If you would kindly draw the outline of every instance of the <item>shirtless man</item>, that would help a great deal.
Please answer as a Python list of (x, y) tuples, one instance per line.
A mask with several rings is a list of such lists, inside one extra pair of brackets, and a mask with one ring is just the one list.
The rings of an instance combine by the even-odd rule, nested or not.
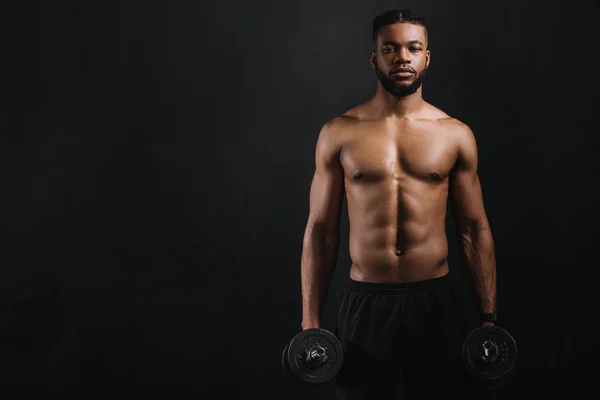
[(372, 98), (324, 124), (317, 139), (315, 172), (310, 190), (310, 211), (304, 237), (301, 264), (302, 299), (302, 329), (320, 327), (320, 313), (336, 263), (342, 202), (346, 192), (350, 227), (349, 248), (352, 262), (348, 282), (342, 293), (335, 332), (344, 347), (345, 362), (337, 378), (338, 399), (395, 399), (398, 392), (403, 390), (406, 400), (423, 399), (464, 398), (465, 377), (461, 359), (461, 346), (465, 335), (459, 322), (461, 313), (449, 280), (448, 243), (445, 231), (446, 204), (449, 199), (461, 242), (460, 249), (480, 300), (483, 324), (493, 324), (496, 304), (496, 270), (493, 239), (484, 207), (477, 170), (478, 156), (474, 134), (468, 126), (423, 100), (421, 83), (431, 60), (425, 19), (410, 10), (390, 10), (373, 19), (373, 50), (370, 55), (370, 63), (378, 78), (376, 92)]

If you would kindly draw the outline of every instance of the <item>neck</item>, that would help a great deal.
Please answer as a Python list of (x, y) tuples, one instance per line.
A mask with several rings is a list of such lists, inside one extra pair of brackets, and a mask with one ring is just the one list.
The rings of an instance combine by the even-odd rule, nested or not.
[(381, 111), (383, 115), (389, 116), (393, 115), (399, 117), (410, 117), (420, 110), (424, 102), (422, 95), (422, 86), (413, 94), (403, 97), (398, 97), (394, 96), (384, 89), (379, 81), (373, 101), (377, 108)]

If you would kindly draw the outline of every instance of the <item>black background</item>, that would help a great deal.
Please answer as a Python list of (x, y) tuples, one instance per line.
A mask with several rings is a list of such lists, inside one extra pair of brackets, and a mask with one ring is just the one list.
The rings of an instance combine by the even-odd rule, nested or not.
[[(483, 197), (495, 240), (498, 269), (498, 305), (502, 326), (512, 333), (520, 348), (518, 375), (503, 396), (583, 393), (594, 385), (595, 299), (598, 237), (597, 140), (599, 1), (339, 1), (127, 1), (86, 2), (65, 0), (53, 2), (3, 2), (1, 11), (0, 216), (1, 235), (0, 372), (2, 398), (113, 399), (162, 393), (180, 398), (331, 398), (333, 385), (301, 390), (289, 383), (280, 368), (281, 349), (300, 330), (300, 258), (317, 133), (324, 122), (373, 95), (376, 79), (368, 64), (371, 18), (388, 7), (413, 8), (428, 17), (432, 61), (424, 87), (424, 99), (471, 126), (478, 140)], [(338, 297), (350, 263), (347, 244), (348, 222), (344, 217), (337, 271), (325, 306), (324, 327), (333, 328)], [(449, 216), (448, 230), (452, 276), (465, 297), (465, 318), (471, 318), (474, 309)]]

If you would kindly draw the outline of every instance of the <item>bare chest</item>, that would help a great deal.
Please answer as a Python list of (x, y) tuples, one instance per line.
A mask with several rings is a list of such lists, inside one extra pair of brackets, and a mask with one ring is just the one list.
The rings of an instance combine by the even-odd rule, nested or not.
[(375, 130), (371, 129), (363, 132), (358, 131), (348, 137), (341, 154), (341, 162), (347, 178), (355, 180), (368, 181), (375, 181), (390, 178), (400, 179), (409, 177), (425, 181), (443, 181), (447, 178), (457, 159), (457, 150), (450, 136), (442, 130), (428, 129), (383, 129)]

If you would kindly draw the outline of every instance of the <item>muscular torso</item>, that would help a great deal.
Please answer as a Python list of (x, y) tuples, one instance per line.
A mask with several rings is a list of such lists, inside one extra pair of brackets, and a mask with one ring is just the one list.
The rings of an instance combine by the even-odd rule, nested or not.
[(355, 280), (374, 282), (395, 282), (424, 280), (444, 275), (448, 272), (447, 256), (448, 250), (445, 223), (450, 173), (457, 160), (457, 147), (453, 138), (454, 120), (439, 111), (427, 114), (424, 118), (377, 118), (367, 119), (350, 113), (345, 118), (339, 159), (343, 170), (350, 226), (350, 254), (352, 262), (350, 277)]

